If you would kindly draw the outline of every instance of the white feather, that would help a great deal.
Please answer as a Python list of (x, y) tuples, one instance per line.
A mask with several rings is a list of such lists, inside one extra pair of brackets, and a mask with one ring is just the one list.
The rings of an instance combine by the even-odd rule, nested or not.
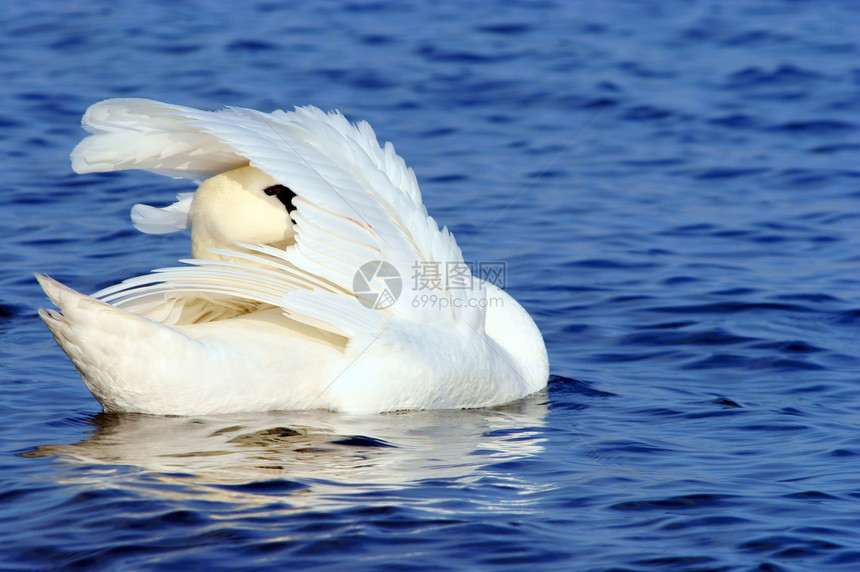
[(162, 234), (185, 230), (190, 227), (189, 216), (189, 211), (194, 193), (181, 193), (176, 196), (177, 201), (169, 206), (160, 208), (142, 204), (137, 204), (132, 207), (131, 214), (131, 219), (134, 226), (139, 231), (150, 234)]

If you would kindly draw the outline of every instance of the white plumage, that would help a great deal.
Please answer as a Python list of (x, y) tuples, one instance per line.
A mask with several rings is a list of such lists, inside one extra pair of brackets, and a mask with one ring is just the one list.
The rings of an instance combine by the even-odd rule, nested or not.
[[(381, 148), (368, 123), (350, 124), (342, 115), (308, 107), (268, 114), (238, 107), (212, 112), (138, 99), (115, 99), (92, 105), (82, 123), (91, 134), (72, 151), (72, 167), (80, 173), (138, 168), (176, 177), (207, 178), (192, 197), (180, 195), (177, 203), (162, 210), (137, 204), (131, 214), (136, 227), (145, 232), (169, 232), (191, 226), (193, 259), (186, 265), (136, 277), (88, 297), (40, 275), (44, 290), (61, 311), (40, 311), (56, 340), (77, 367), (87, 385), (106, 410), (179, 415), (284, 409), (324, 408), (349, 412), (492, 406), (523, 397), (547, 385), (547, 353), (539, 330), (523, 308), (503, 291), (474, 277), (474, 288), (448, 288), (443, 280), (420, 292), (410, 288), (417, 267), (435, 265), (443, 269), (464, 263), (454, 237), (427, 215), (415, 176), (388, 142)], [(353, 292), (357, 270), (370, 261), (383, 261), (401, 277), (402, 294), (372, 308)], [(390, 280), (371, 279), (369, 296), (389, 295)]]

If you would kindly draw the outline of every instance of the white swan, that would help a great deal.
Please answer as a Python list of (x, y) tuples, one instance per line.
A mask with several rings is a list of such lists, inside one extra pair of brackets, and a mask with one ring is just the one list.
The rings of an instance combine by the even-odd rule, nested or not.
[[(87, 297), (45, 276), (37, 276), (48, 297), (62, 311), (40, 310), (40, 315), (106, 411), (180, 415), (316, 408), (358, 413), (413, 409), (471, 408), (497, 405), (526, 396), (547, 385), (548, 357), (540, 332), (526, 311), (505, 291), (471, 276), (453, 237), (426, 214), (414, 174), (388, 143), (380, 147), (368, 123), (351, 124), (341, 115), (308, 107), (268, 114), (238, 107), (209, 112), (142, 99), (113, 99), (92, 105), (82, 121), (91, 134), (72, 151), (73, 168), (79, 173), (139, 169), (185, 178), (207, 177), (194, 194), (163, 210), (139, 205), (132, 212), (136, 227), (147, 232), (165, 232), (191, 226), (193, 259), (188, 266), (158, 270)], [(458, 281), (446, 283), (446, 269), (459, 269)]]

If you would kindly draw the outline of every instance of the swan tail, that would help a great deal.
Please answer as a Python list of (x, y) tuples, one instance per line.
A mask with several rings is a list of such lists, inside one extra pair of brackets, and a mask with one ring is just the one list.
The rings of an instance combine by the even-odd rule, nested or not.
[[(146, 389), (152, 378), (159, 375), (156, 359), (153, 376), (148, 372), (131, 371), (129, 364), (143, 363), (160, 349), (169, 347), (190, 349), (194, 342), (179, 332), (80, 293), (45, 275), (35, 275), (46, 295), (60, 310), (40, 309), (38, 313), (53, 335), (58, 344), (73, 362), (88, 388), (108, 412), (133, 410), (128, 401), (129, 396)], [(124, 353), (118, 353), (116, 348), (125, 348)]]

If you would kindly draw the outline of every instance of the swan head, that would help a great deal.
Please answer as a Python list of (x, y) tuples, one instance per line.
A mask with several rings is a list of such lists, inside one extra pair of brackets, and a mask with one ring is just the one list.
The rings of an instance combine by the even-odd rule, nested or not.
[(295, 229), (289, 213), (293, 210), (292, 199), (295, 195), (292, 191), (261, 170), (249, 165), (214, 176), (202, 182), (194, 195), (190, 209), (192, 254), (195, 258), (210, 259), (227, 259), (228, 257), (210, 252), (212, 248), (234, 250), (240, 249), (236, 243), (263, 244), (284, 248), (294, 241)]

